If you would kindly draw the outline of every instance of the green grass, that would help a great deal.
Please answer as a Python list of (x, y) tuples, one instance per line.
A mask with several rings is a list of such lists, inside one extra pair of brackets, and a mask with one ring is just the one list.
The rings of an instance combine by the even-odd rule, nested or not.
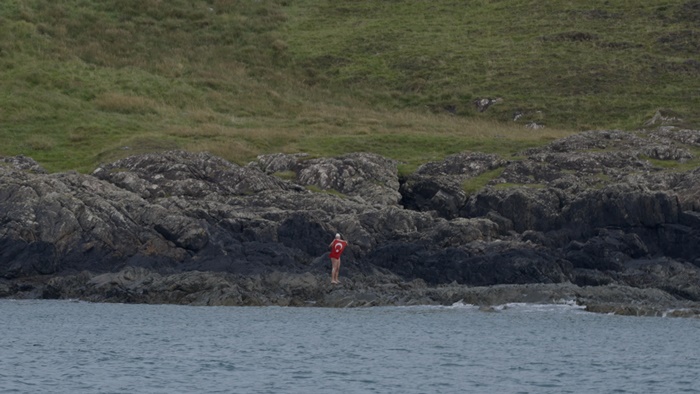
[[(700, 32), (697, 0), (660, 1), (596, 0), (583, 3), (564, 1), (418, 1), (239, 0), (3, 0), (0, 9), (0, 155), (23, 154), (34, 158), (51, 171), (69, 170), (89, 171), (99, 164), (132, 154), (177, 148), (210, 152), (242, 164), (262, 153), (304, 151), (315, 157), (362, 151), (378, 153), (398, 160), (404, 173), (421, 164), (465, 149), (507, 154), (582, 130), (601, 128), (635, 129), (662, 107), (682, 116), (685, 126), (700, 126)], [(503, 98), (484, 112), (478, 112), (472, 102), (481, 97)], [(523, 128), (530, 120), (548, 126), (536, 132)], [(517, 122), (512, 121), (516, 111), (523, 114)]]
[(494, 185), (495, 190), (500, 190), (509, 189), (515, 187), (521, 187), (533, 189), (544, 189), (547, 187), (545, 184), (537, 183), (519, 184), (513, 183), (500, 183), (496, 185)]
[[(696, 98), (683, 105), (682, 112), (695, 112), (694, 106), (697, 102), (697, 80), (689, 86), (682, 86), (682, 82), (698, 75), (698, 68), (687, 73), (670, 71), (683, 59), (696, 59), (698, 37), (680, 37), (691, 42), (672, 51), (658, 41), (672, 32), (688, 29), (687, 21), (677, 21), (682, 2), (676, 2), (676, 7), (668, 6), (669, 2), (645, 2), (644, 6), (623, 1), (611, 2), (590, 2), (576, 6), (569, 2), (484, 2), (460, 6), (424, 2), (420, 8), (413, 3), (381, 8), (369, 2), (360, 2), (380, 23), (362, 29), (353, 28), (355, 36), (381, 36), (386, 50), (373, 56), (352, 45), (339, 48), (339, 52), (378, 62), (384, 60), (381, 75), (388, 75), (396, 90), (402, 89), (415, 102), (439, 109), (451, 105), (466, 115), (479, 116), (469, 104), (474, 97), (503, 97), (504, 102), (483, 115), (508, 121), (516, 109), (531, 115), (541, 110), (547, 124), (578, 128), (609, 127), (633, 127), (651, 111), (667, 102), (680, 102), (679, 97)], [(393, 28), (404, 33), (386, 36), (382, 32)], [(419, 82), (426, 82), (420, 89), (410, 89)], [(403, 54), (405, 48), (410, 48), (414, 53)], [(391, 61), (403, 56), (406, 62)], [(309, 42), (326, 43), (310, 38)], [(427, 66), (415, 68), (423, 62)], [(330, 50), (326, 45), (321, 52)]]
[(505, 169), (504, 167), (500, 167), (483, 173), (475, 177), (469, 179), (464, 182), (462, 186), (464, 191), (469, 195), (470, 195), (480, 190), (488, 184), (492, 180), (499, 177)]
[(323, 189), (317, 186), (313, 185), (307, 185), (306, 188), (310, 191), (314, 192), (315, 193), (322, 193), (336, 196), (337, 197), (344, 198), (348, 197), (346, 195), (334, 189)]
[[(697, 30), (698, 14), (686, 16), (694, 1), (648, 1), (643, 4), (620, 0), (579, 3), (564, 1), (534, 2), (530, 1), (416, 2), (383, 2), (357, 1), (341, 5), (325, 0), (317, 7), (308, 7), (309, 1), (296, 2), (302, 16), (291, 21), (295, 33), (290, 39), (290, 51), (314, 72), (308, 77), (322, 83), (351, 89), (375, 104), (406, 108), (426, 106), (437, 111), (450, 107), (463, 115), (510, 120), (515, 111), (525, 112), (525, 119), (541, 110), (547, 124), (582, 129), (601, 127), (635, 127), (656, 108), (671, 105), (696, 120), (700, 71), (697, 65), (700, 36)], [(505, 101), (482, 115), (470, 104), (475, 97), (502, 97)]]

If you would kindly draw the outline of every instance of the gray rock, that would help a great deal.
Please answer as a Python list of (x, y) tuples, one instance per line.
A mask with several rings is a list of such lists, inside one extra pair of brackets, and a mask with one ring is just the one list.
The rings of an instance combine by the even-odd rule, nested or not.
[(309, 159), (307, 155), (303, 154), (290, 155), (286, 154), (278, 154), (262, 155), (248, 166), (259, 168), (268, 174), (281, 173), (293, 173), (293, 182), (301, 186), (312, 187), (349, 197), (354, 197), (357, 202), (384, 205), (396, 205), (402, 196), (398, 193), (399, 182), (397, 172), (397, 162), (374, 154), (362, 153), (353, 153), (335, 158)]
[[(551, 302), (563, 298), (587, 305), (591, 311), (657, 315), (673, 310), (693, 311), (700, 299), (700, 202), (700, 171), (666, 171), (657, 161), (685, 162), (700, 139), (700, 132), (666, 127), (636, 132), (606, 131), (580, 133), (522, 153), (519, 159), (507, 161), (495, 155), (467, 151), (424, 166), (399, 181), (394, 161), (370, 153), (311, 159), (302, 155), (265, 155), (243, 167), (208, 154), (177, 151), (136, 156), (100, 166), (91, 176), (74, 173), (47, 174), (31, 158), (0, 158), (0, 297), (37, 298), (77, 298), (95, 301), (179, 303), (199, 305), (286, 305), (351, 306), (471, 303), (488, 306), (500, 302)], [(336, 231), (351, 241), (343, 257), (342, 286), (330, 286), (327, 247)], [(483, 189), (466, 191), (465, 182), (485, 174), (493, 177)]]
[(33, 159), (25, 156), (20, 155), (13, 157), (0, 157), (0, 171), (2, 171), (3, 167), (8, 167), (15, 170), (20, 170), (29, 172), (34, 173), (42, 174), (46, 174), (46, 170)]
[(437, 286), (428, 286), (420, 280), (407, 282), (391, 274), (375, 273), (370, 276), (358, 276), (345, 280), (339, 285), (330, 284), (327, 277), (306, 273), (272, 272), (264, 275), (242, 276), (212, 272), (190, 272), (162, 275), (143, 269), (127, 268), (118, 272), (96, 275), (85, 272), (51, 278), (48, 282), (20, 282), (15, 287), (22, 289), (15, 293), (15, 297), (50, 298), (77, 298), (90, 301), (140, 303), (165, 303), (195, 305), (229, 305), (245, 306), (256, 305), (339, 307), (358, 307), (392, 305), (452, 305), (469, 304), (478, 306), (484, 312), (496, 312), (511, 303), (559, 304), (578, 305), (594, 312), (652, 316), (700, 317), (700, 302), (682, 301), (661, 289), (613, 284), (593, 286), (579, 286), (569, 283), (537, 283), (512, 285), (466, 286), (453, 283)]
[(427, 163), (419, 167), (417, 171), (402, 182), (400, 190), (402, 195), (402, 203), (405, 208), (422, 211), (434, 211), (446, 218), (453, 218), (459, 216), (460, 212), (468, 197), (463, 185), (465, 181), (480, 175), (486, 172), (503, 166), (507, 162), (496, 155), (473, 152), (464, 152), (446, 157), (443, 161), (435, 163)]
[(134, 156), (98, 167), (93, 173), (95, 177), (107, 181), (147, 199), (152, 199), (173, 196), (204, 198), (212, 194), (233, 195), (247, 195), (264, 192), (273, 192), (294, 189), (292, 185), (252, 167), (242, 167), (206, 153), (193, 153), (181, 151), (173, 151), (163, 153)]
[(397, 162), (377, 155), (365, 153), (353, 153), (333, 159), (315, 159), (305, 161), (299, 165), (297, 180), (300, 184), (307, 186), (311, 185), (316, 186), (323, 190), (335, 190), (346, 195), (359, 197), (370, 204), (391, 205), (396, 205), (401, 197), (398, 191), (399, 185), (397, 171)]

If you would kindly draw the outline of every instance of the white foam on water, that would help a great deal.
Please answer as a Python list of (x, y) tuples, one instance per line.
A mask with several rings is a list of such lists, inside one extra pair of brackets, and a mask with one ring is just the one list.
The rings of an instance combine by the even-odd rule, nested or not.
[(493, 308), (498, 311), (511, 310), (516, 310), (522, 312), (574, 312), (585, 311), (585, 306), (579, 305), (574, 300), (560, 300), (553, 303), (542, 304), (526, 303), (511, 303), (495, 306)]
[(426, 304), (416, 305), (391, 306), (381, 307), (368, 307), (368, 309), (386, 308), (389, 309), (397, 308), (406, 309), (412, 309), (435, 310), (452, 310), (456, 309), (465, 310), (479, 310), (479, 305), (468, 304), (461, 301), (459, 301), (449, 305), (430, 305)]
[(521, 303), (517, 302), (488, 306), (487, 307), (465, 303), (461, 300), (449, 306), (440, 306), (440, 308), (478, 310), (483, 309), (487, 309), (491, 311), (497, 311), (514, 310), (526, 312), (539, 312), (562, 311), (584, 311), (586, 307), (583, 305), (578, 305), (575, 300), (570, 300), (562, 299), (560, 300), (554, 300), (553, 302), (544, 304), (536, 303)]
[(477, 309), (480, 307), (477, 305), (465, 303), (461, 300), (460, 300), (447, 307), (447, 308), (454, 309)]
[(697, 312), (694, 310), (690, 308), (677, 308), (673, 309), (668, 309), (663, 312), (661, 316), (662, 317), (669, 317), (669, 313), (672, 317), (683, 316), (696, 316), (697, 318)]

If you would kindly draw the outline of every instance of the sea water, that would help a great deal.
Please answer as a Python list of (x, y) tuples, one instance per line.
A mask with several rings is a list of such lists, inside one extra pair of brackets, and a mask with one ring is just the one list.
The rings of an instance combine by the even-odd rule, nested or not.
[(30, 301), (0, 300), (0, 393), (684, 393), (700, 393), (700, 319), (614, 316), (588, 313), (573, 305), (507, 305), (488, 313), (466, 304), (449, 307), (382, 307), (350, 309), (257, 307), (200, 307), (161, 305), (100, 304), (65, 301)]

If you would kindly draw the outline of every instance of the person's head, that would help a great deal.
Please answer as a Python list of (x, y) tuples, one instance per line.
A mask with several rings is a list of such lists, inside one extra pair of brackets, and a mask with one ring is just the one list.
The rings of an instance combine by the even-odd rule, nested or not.
[(337, 234), (336, 232), (335, 239), (340, 239), (341, 237), (342, 236), (338, 233)]

